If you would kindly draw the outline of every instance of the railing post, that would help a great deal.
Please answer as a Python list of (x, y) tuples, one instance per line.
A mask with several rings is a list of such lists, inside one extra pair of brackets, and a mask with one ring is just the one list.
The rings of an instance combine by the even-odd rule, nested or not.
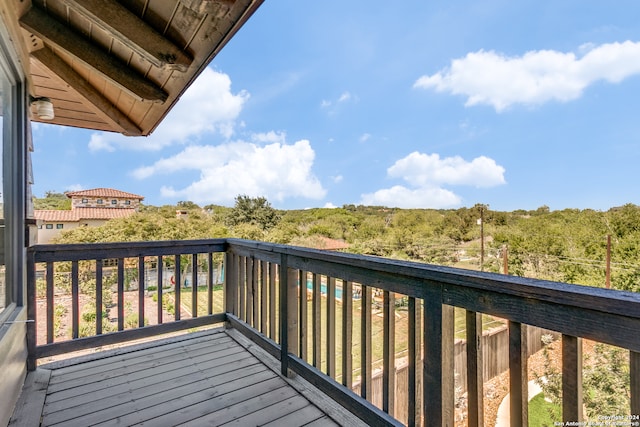
[(583, 419), (582, 408), (583, 404), (582, 369), (582, 339), (575, 337), (566, 335), (562, 335), (562, 414), (563, 422), (581, 422)]
[(509, 365), (510, 387), (510, 418), (512, 427), (524, 427), (528, 426), (528, 361), (526, 325), (517, 322), (509, 321)]
[(453, 312), (454, 306), (442, 305), (442, 287), (435, 285), (425, 290), (424, 309), (424, 347), (423, 398), (425, 426), (454, 426), (454, 374), (453, 367), (454, 359), (453, 354), (454, 332)]
[(35, 371), (36, 367), (36, 334), (37, 330), (36, 317), (36, 301), (35, 254), (31, 251), (27, 251), (27, 258), (27, 319), (28, 321), (26, 327), (27, 353), (27, 371)]
[(281, 374), (288, 377), (288, 351), (289, 347), (288, 332), (288, 304), (289, 300), (288, 296), (289, 288), (288, 281), (289, 277), (288, 272), (288, 261), (286, 253), (281, 255), (279, 282), (279, 304), (280, 336), (280, 350)]

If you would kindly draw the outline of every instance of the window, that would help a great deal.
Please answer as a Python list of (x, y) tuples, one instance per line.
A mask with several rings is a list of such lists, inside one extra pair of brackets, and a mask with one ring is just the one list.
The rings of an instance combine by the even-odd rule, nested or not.
[(83, 204), (87, 204), (88, 203), (88, 199), (84, 198), (81, 200), (82, 205)]
[(56, 229), (63, 229), (63, 226), (65, 225), (61, 224), (56, 224)]
[(101, 199), (97, 199), (96, 203), (99, 204), (103, 204), (103, 200)]
[(117, 204), (117, 200), (113, 199), (115, 200), (111, 200), (111, 204), (113, 205), (116, 205)]
[(53, 229), (53, 224), (46, 224), (46, 229)]
[(131, 201), (129, 200), (127, 200), (123, 203), (126, 205), (130, 205), (131, 203)]

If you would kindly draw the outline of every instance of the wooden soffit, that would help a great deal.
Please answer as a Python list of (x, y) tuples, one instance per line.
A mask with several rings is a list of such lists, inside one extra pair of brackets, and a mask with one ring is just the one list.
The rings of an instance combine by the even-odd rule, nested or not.
[(15, 17), (20, 33), (22, 51), (26, 53), (30, 77), (30, 93), (33, 98), (47, 97), (53, 102), (55, 117), (51, 120), (41, 120), (32, 106), (32, 120), (69, 126), (116, 132), (128, 135), (149, 135), (158, 125), (182, 94), (261, 4), (262, 0), (8, 0), (6, 7)]

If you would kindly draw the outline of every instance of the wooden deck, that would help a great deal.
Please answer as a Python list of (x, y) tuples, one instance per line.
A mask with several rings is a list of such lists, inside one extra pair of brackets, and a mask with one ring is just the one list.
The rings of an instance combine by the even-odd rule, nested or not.
[(300, 380), (283, 378), (277, 371), (276, 361), (250, 344), (238, 331), (218, 329), (188, 334), (114, 350), (96, 353), (78, 358), (41, 365), (27, 377), (21, 398), (10, 422), (10, 426), (127, 426), (138, 425), (161, 426), (185, 425), (194, 426), (210, 425), (267, 426), (318, 426), (359, 425), (359, 421)]

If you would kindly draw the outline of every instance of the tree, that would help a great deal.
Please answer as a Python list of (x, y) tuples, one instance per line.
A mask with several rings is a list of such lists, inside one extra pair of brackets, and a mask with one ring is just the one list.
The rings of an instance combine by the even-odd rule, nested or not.
[(227, 225), (236, 226), (242, 224), (248, 224), (257, 226), (265, 232), (277, 225), (280, 219), (280, 215), (270, 204), (265, 197), (250, 197), (246, 195), (240, 195), (235, 198), (235, 205), (227, 218)]
[(54, 191), (46, 191), (44, 198), (34, 198), (34, 208), (38, 210), (71, 210), (71, 200), (66, 195), (62, 193), (58, 193)]

